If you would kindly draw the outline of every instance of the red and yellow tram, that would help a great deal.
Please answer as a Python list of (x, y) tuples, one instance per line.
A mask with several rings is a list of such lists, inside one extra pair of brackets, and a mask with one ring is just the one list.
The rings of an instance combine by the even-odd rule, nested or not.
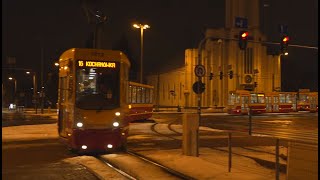
[[(58, 131), (60, 139), (71, 149), (81, 153), (119, 150), (126, 148), (126, 144), (130, 121), (142, 118), (142, 119), (151, 117), (152, 113), (153, 91), (153, 87), (137, 83), (129, 82), (128, 78), (130, 63), (126, 55), (120, 51), (96, 49), (73, 48), (64, 52), (59, 59), (59, 77), (58, 100)], [(134, 91), (132, 86), (136, 86)]]
[(275, 112), (286, 113), (296, 111), (296, 93), (294, 92), (267, 92), (266, 94), (265, 92), (266, 100), (266, 112)]
[(266, 113), (265, 94), (261, 92), (252, 92), (245, 90), (236, 90), (234, 91), (230, 91), (228, 98), (228, 102), (227, 111), (230, 114), (248, 114), (250, 109), (253, 114), (255, 114)]

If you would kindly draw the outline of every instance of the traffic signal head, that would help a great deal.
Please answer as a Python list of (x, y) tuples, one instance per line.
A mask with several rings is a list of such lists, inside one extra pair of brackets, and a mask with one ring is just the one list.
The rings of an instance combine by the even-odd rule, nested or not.
[(222, 80), (223, 76), (223, 72), (221, 70), (220, 72), (220, 80)]
[(229, 73), (229, 78), (232, 79), (233, 77), (233, 73), (232, 69)]
[(248, 32), (246, 31), (240, 31), (239, 34), (239, 47), (241, 50), (245, 50), (247, 46)]
[(209, 79), (212, 80), (213, 78), (213, 73), (210, 73)]
[(289, 36), (285, 35), (284, 34), (281, 38), (280, 43), (280, 49), (282, 54), (285, 54), (287, 52), (287, 48), (289, 43)]

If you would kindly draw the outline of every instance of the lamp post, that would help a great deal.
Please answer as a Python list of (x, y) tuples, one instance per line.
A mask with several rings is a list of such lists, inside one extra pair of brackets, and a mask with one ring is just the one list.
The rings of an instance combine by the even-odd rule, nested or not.
[[(279, 91), (281, 91), (282, 90), (281, 85), (281, 57), (283, 56), (287, 56), (288, 54), (288, 52), (283, 53), (285, 54), (280, 53), (282, 54), (279, 54), (277, 61), (273, 69), (274, 73), (272, 75), (272, 91), (275, 91), (275, 78), (275, 74), (277, 73), (279, 74), (278, 83), (276, 83), (276, 84), (280, 86), (277, 88), (280, 88), (276, 90)], [(276, 71), (275, 73), (275, 69), (277, 69)]]
[(28, 75), (32, 73), (33, 77), (33, 93), (35, 96), (37, 92), (36, 79), (36, 73), (34, 72), (27, 71), (26, 74), (28, 74)]
[(17, 82), (15, 78), (10, 77), (8, 78), (10, 81), (14, 80), (14, 94), (16, 94), (17, 88)]
[(37, 115), (37, 104), (36, 100), (37, 94), (37, 89), (36, 76), (36, 72), (28, 71), (27, 70), (26, 74), (32, 74), (33, 80), (33, 96), (32, 100), (33, 100), (35, 107), (36, 113)]
[(17, 89), (17, 80), (15, 78), (11, 77), (7, 78), (11, 81), (14, 81), (14, 88), (13, 101), (14, 101)]
[(140, 59), (141, 57), (140, 62), (140, 83), (144, 82), (143, 81), (142, 76), (143, 78), (143, 33), (144, 29), (150, 28), (150, 26), (146, 24), (145, 25), (141, 24), (133, 24), (133, 27), (140, 29), (141, 35), (141, 42), (140, 55)]

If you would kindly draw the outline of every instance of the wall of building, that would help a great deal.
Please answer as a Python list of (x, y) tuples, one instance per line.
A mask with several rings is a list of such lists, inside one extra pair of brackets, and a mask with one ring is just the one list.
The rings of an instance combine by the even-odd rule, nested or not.
[(179, 68), (163, 73), (156, 74), (148, 76), (147, 79), (147, 84), (154, 86), (154, 98), (155, 102), (154, 103), (159, 106), (185, 106), (184, 90), (185, 82), (185, 70), (184, 66), (183, 68)]
[[(254, 0), (226, 0), (226, 9), (225, 28), (207, 29), (205, 33), (205, 42), (204, 46), (201, 50), (201, 58), (200, 63), (205, 66), (206, 72), (206, 76), (201, 79), (206, 85), (205, 92), (201, 94), (201, 106), (205, 107), (226, 106), (229, 92), (240, 89), (249, 89), (252, 91), (259, 91), (270, 92), (276, 90), (281, 90), (281, 75), (280, 56), (267, 55), (267, 48), (261, 43), (267, 39), (259, 29), (259, 5), (260, 1)], [(162, 73), (157, 77), (153, 75), (147, 78), (147, 82), (155, 86), (155, 90), (159, 85), (158, 92), (158, 104), (163, 105), (180, 105), (186, 107), (197, 107), (197, 95), (192, 91), (192, 86), (198, 79), (194, 72), (194, 68), (198, 63), (198, 49), (185, 49), (185, 66), (165, 73)], [(238, 40), (239, 32), (245, 29), (235, 27), (235, 17), (247, 18), (248, 22), (248, 26), (245, 30), (249, 32), (249, 40), (246, 50), (239, 50)], [(170, 90), (174, 90), (177, 95), (175, 96), (170, 95)], [(228, 77), (231, 70), (233, 73), (233, 78)], [(221, 71), (223, 74), (223, 79), (218, 78)], [(210, 72), (214, 75), (211, 81), (209, 78)], [(249, 76), (252, 80), (250, 82), (245, 79)], [(257, 82), (257, 88), (254, 87), (254, 82)]]

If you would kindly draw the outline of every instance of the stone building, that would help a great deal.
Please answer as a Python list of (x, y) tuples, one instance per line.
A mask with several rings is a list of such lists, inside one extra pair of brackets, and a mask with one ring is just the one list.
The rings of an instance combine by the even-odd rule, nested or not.
[[(192, 86), (198, 79), (193, 70), (198, 63), (198, 55), (201, 51), (201, 57), (200, 64), (205, 66), (206, 74), (202, 79), (205, 84), (206, 89), (202, 94), (201, 107), (226, 107), (228, 99), (228, 93), (235, 90), (244, 89), (252, 91), (266, 92), (281, 91), (281, 70), (280, 55), (268, 55), (266, 46), (262, 42), (266, 42), (266, 38), (260, 30), (259, 14), (259, 0), (226, 0), (226, 15), (224, 28), (208, 29), (206, 30), (203, 48), (191, 49), (186, 49), (185, 52), (184, 66), (167, 72), (155, 75), (151, 75), (147, 77), (147, 83), (153, 85), (155, 89), (156, 104), (162, 106), (170, 106), (197, 107), (197, 94), (193, 92)], [(245, 50), (240, 50), (238, 43), (239, 32), (243, 30), (249, 31), (249, 41)], [(236, 26), (236, 17), (247, 19), (248, 27), (244, 29)], [(232, 70), (233, 77), (229, 77)], [(223, 75), (220, 80), (220, 71)], [(209, 77), (212, 72), (212, 79)]]

